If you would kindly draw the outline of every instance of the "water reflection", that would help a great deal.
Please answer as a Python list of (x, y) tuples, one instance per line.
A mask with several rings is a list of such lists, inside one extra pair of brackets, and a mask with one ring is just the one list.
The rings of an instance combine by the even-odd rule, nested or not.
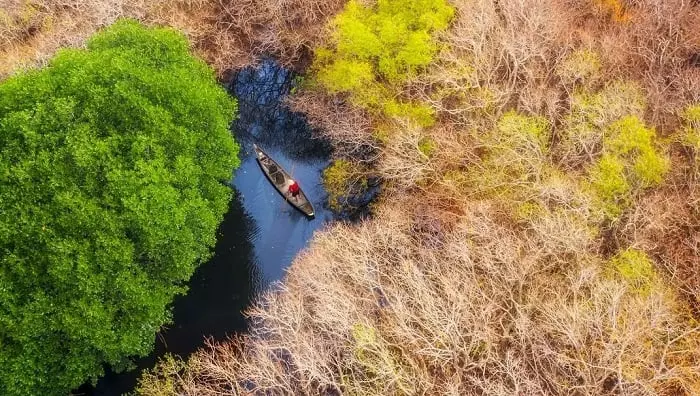
[[(329, 162), (330, 146), (327, 141), (314, 138), (312, 131), (301, 114), (289, 111), (283, 104), (284, 98), (292, 88), (294, 75), (267, 59), (257, 68), (244, 69), (236, 75), (229, 88), (239, 100), (239, 118), (234, 124), (235, 135), (241, 147), (241, 165), (234, 175), (233, 185), (243, 194), (244, 209), (255, 219), (258, 232), (253, 240), (256, 257), (265, 283), (281, 279), (284, 271), (298, 251), (304, 247), (314, 232), (333, 216), (325, 207), (326, 194), (320, 181), (321, 172)], [(282, 199), (262, 173), (256, 161), (252, 148), (255, 142), (296, 179), (315, 208), (316, 218), (309, 220)]]
[[(240, 116), (234, 123), (237, 140), (250, 149), (250, 143), (255, 142), (270, 154), (276, 149), (278, 155), (298, 163), (317, 164), (328, 160), (332, 145), (327, 140), (315, 139), (303, 115), (289, 110), (283, 103), (284, 99), (290, 92), (295, 80), (293, 73), (279, 66), (273, 61), (268, 59), (263, 61), (257, 68), (246, 68), (237, 73), (228, 88), (238, 99)], [(278, 163), (278, 156), (273, 156)]]

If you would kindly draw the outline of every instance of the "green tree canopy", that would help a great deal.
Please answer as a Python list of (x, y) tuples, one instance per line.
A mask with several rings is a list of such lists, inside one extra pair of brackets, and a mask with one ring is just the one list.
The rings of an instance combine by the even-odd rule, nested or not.
[(334, 18), (331, 25), (332, 34), (328, 47), (315, 49), (314, 68), (318, 82), (331, 93), (347, 93), (355, 105), (392, 117), (397, 116), (413, 119), (422, 125), (430, 125), (434, 122), (432, 111), (428, 106), (397, 100), (396, 92), (401, 90), (404, 84), (432, 62), (439, 49), (436, 34), (446, 29), (455, 12), (446, 0), (378, 0), (367, 4), (358, 0), (350, 0), (343, 11)]
[(130, 356), (144, 355), (152, 351), (156, 331), (171, 318), (168, 306), (198, 265), (208, 257), (232, 192), (223, 182), (229, 179), (233, 168), (238, 165), (236, 145), (228, 129), (237, 105), (216, 82), (212, 70), (190, 54), (185, 37), (172, 29), (147, 29), (132, 21), (122, 21), (93, 36), (85, 50), (62, 50), (45, 68), (16, 76), (0, 83), (0, 368), (0, 395), (63, 395), (86, 380), (102, 375), (104, 363), (124, 368)]

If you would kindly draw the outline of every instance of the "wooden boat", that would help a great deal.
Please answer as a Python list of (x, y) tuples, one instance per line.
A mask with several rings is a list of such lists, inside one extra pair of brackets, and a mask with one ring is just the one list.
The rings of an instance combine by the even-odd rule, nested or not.
[(291, 197), (287, 192), (287, 181), (292, 179), (290, 175), (277, 163), (268, 155), (255, 144), (253, 144), (258, 162), (263, 172), (275, 188), (283, 197), (288, 203), (301, 212), (310, 217), (314, 217), (314, 209), (311, 203), (306, 196), (301, 188), (296, 198)]

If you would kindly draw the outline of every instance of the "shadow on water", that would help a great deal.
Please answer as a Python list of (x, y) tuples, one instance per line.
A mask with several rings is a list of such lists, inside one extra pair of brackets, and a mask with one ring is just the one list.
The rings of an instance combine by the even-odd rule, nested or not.
[[(173, 306), (173, 323), (161, 331), (156, 338), (156, 347), (152, 354), (135, 362), (137, 370), (118, 374), (110, 371), (98, 381), (97, 386), (85, 385), (73, 393), (87, 395), (120, 395), (133, 390), (141, 370), (153, 367), (157, 359), (167, 352), (186, 357), (204, 345), (206, 337), (219, 342), (232, 335), (246, 330), (246, 322), (242, 312), (248, 307), (258, 294), (283, 277), (285, 271), (298, 251), (304, 248), (315, 231), (333, 217), (325, 207), (326, 194), (320, 182), (321, 171), (329, 163), (330, 147), (328, 142), (315, 139), (302, 114), (290, 112), (282, 104), (284, 97), (291, 91), (295, 75), (270, 60), (265, 60), (256, 68), (243, 69), (235, 75), (228, 87), (229, 91), (239, 98), (239, 117), (231, 127), (240, 147), (241, 166), (233, 174), (234, 197), (219, 229), (213, 256), (207, 263), (201, 265), (190, 280), (188, 293), (175, 299)], [(317, 216), (309, 220), (283, 200), (261, 172), (252, 150), (252, 143), (257, 143), (297, 180), (314, 206)]]
[(240, 116), (233, 124), (239, 142), (247, 146), (252, 140), (271, 154), (275, 150), (277, 155), (272, 157), (279, 162), (280, 157), (298, 162), (314, 164), (328, 160), (331, 150), (331, 145), (327, 140), (315, 139), (303, 115), (291, 111), (284, 106), (282, 102), (292, 89), (296, 79), (293, 73), (270, 60), (265, 60), (256, 68), (246, 68), (237, 73), (228, 88), (230, 92), (238, 98)]
[[(256, 257), (265, 283), (281, 279), (284, 270), (299, 250), (305, 246), (315, 230), (332, 218), (332, 213), (325, 208), (326, 194), (320, 180), (322, 170), (329, 164), (330, 145), (326, 140), (314, 139), (312, 131), (301, 114), (291, 112), (280, 104), (291, 89), (294, 79), (294, 75), (267, 59), (257, 69), (245, 69), (239, 72), (229, 88), (239, 101), (239, 118), (234, 124), (237, 140), (241, 147), (241, 164), (235, 173), (234, 185), (243, 195), (244, 208), (255, 220), (258, 232), (253, 240)], [(312, 219), (308, 219), (285, 202), (261, 172), (252, 148), (255, 142), (297, 180), (314, 207), (316, 216)]]

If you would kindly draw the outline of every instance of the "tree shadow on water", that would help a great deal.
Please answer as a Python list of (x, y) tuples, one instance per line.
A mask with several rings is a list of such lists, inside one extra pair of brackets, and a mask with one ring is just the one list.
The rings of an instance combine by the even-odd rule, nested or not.
[(154, 367), (156, 361), (166, 353), (172, 353), (185, 358), (203, 346), (206, 338), (221, 342), (234, 334), (246, 331), (247, 323), (242, 312), (250, 305), (263, 286), (257, 265), (252, 243), (257, 233), (257, 227), (254, 220), (244, 211), (238, 191), (234, 191), (234, 196), (229, 205), (229, 209), (219, 227), (216, 244), (211, 258), (196, 270), (189, 282), (187, 294), (179, 296), (173, 301), (173, 324), (168, 325), (157, 335), (155, 350), (148, 356), (135, 361), (136, 369), (122, 373), (116, 373), (108, 369), (96, 386), (87, 384), (74, 391), (73, 395), (92, 395), (111, 396), (133, 391), (142, 370)]
[(329, 141), (319, 138), (309, 126), (304, 115), (288, 109), (284, 102), (294, 86), (297, 75), (279, 65), (273, 60), (265, 58), (258, 66), (245, 68), (234, 74), (228, 86), (229, 91), (238, 98), (239, 116), (232, 126), (238, 142), (245, 146), (256, 143), (265, 148), (272, 148), (280, 150), (288, 157), (296, 161), (310, 163), (328, 159), (332, 148)]

